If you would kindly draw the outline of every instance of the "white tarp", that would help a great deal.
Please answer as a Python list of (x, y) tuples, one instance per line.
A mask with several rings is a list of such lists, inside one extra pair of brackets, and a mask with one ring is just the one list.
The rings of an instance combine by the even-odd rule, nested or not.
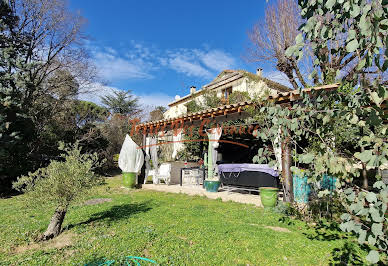
[(142, 149), (139, 149), (137, 144), (127, 135), (126, 136), (124, 142), (121, 149), (119, 157), (118, 164), (120, 168), (123, 172), (130, 172), (139, 173), (143, 165), (144, 161), (144, 157)]

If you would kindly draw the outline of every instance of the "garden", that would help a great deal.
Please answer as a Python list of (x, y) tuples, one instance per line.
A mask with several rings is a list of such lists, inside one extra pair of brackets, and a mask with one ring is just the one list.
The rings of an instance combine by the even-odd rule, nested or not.
[[(388, 264), (388, 180), (387, 72), (388, 66), (388, 0), (327, 0), (298, 1), (296, 8), (301, 21), (290, 35), (273, 39), (282, 45), (270, 45), (276, 61), (276, 69), (287, 76), (294, 89), (274, 95), (264, 94), (249, 101), (248, 107), (234, 109), (249, 115), (243, 123), (260, 125), (255, 135), (257, 142), (262, 144), (252, 162), (281, 169), (281, 192), (274, 208), (265, 209), (250, 205), (185, 195), (142, 190), (123, 187), (121, 175), (115, 174), (118, 153), (126, 135), (133, 130), (133, 119), (164, 122), (165, 107), (161, 106), (150, 109), (139, 105), (139, 99), (129, 91), (117, 91), (100, 99), (103, 106), (78, 99), (85, 88), (82, 83), (95, 84), (93, 68), (81, 45), (83, 19), (67, 10), (64, 1), (20, 0), (0, 1), (0, 264), (51, 265), (102, 265), (131, 263), (136, 264), (213, 265), (226, 264), (265, 265)], [(205, 95), (207, 107), (218, 108), (221, 103), (214, 94)], [(206, 108), (193, 103), (185, 107), (193, 113)], [(285, 36), (285, 12), (278, 29)], [(232, 94), (235, 102), (245, 101), (245, 95)], [(188, 144), (185, 151), (198, 151), (196, 144)], [(213, 163), (208, 164), (208, 177), (213, 178)], [(139, 147), (144, 137), (139, 135), (133, 139)], [(279, 7), (296, 2), (278, 0)], [(307, 59), (309, 66), (301, 70), (298, 66)], [(275, 150), (280, 148), (282, 159), (278, 159)], [(143, 157), (143, 150), (138, 149), (139, 156)]]
[(301, 221), (290, 219), (279, 212), (271, 212), (251, 205), (207, 199), (203, 197), (139, 190), (130, 190), (122, 188), (122, 176), (105, 179), (106, 183), (93, 189), (86, 199), (70, 208), (63, 225), (63, 231), (57, 238), (44, 242), (33, 242), (45, 230), (52, 213), (50, 208), (39, 206), (32, 208), (25, 208), (25, 195), (0, 200), (0, 258), (1, 264), (36, 265), (96, 265), (109, 261), (123, 262), (127, 256), (135, 256), (149, 258), (160, 264), (189, 265), (271, 264), (282, 265), (312, 265), (347, 262), (356, 264), (365, 262), (365, 252), (358, 248), (354, 238), (323, 225), (321, 229)]

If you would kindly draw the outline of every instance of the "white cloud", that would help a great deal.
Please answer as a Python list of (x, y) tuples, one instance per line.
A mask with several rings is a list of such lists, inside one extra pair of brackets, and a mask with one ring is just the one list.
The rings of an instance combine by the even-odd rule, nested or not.
[(222, 51), (218, 50), (213, 50), (205, 53), (201, 55), (200, 59), (206, 66), (214, 70), (219, 71), (220, 71), (231, 68), (236, 65), (235, 64), (235, 59), (230, 55)]
[(211, 72), (203, 67), (197, 62), (194, 62), (182, 56), (176, 56), (178, 57), (169, 58), (168, 61), (168, 66), (172, 69), (180, 73), (184, 73), (188, 76), (200, 77), (205, 78), (210, 78), (213, 76)]
[(168, 104), (174, 101), (174, 97), (166, 94), (160, 93), (153, 93), (155, 94), (141, 95), (136, 95), (139, 97), (139, 101), (141, 105), (154, 107), (159, 106), (169, 107), (168, 106)]
[(102, 78), (111, 81), (137, 78), (144, 79), (152, 78), (153, 77), (148, 71), (151, 67), (151, 63), (146, 61), (141, 58), (136, 58), (129, 60), (125, 58), (109, 52), (100, 52), (102, 51), (93, 53), (93, 59)]
[(218, 74), (213, 71), (221, 71), (228, 68), (232, 68), (235, 64), (235, 59), (231, 56), (223, 51), (217, 50), (210, 50), (188, 49), (180, 49), (173, 51), (167, 51), (166, 56), (159, 59), (162, 66), (168, 67), (180, 73), (184, 73), (188, 76), (198, 77), (208, 79), (212, 78), (216, 74)]
[(119, 51), (107, 46), (100, 47), (91, 45), (88, 45), (92, 52), (92, 57), (101, 77), (108, 81), (113, 81), (133, 79), (149, 79), (154, 77), (154, 71), (163, 67), (191, 77), (196, 77), (204, 79), (211, 79), (219, 72), (225, 69), (232, 68), (236, 65), (236, 60), (230, 54), (218, 49), (211, 49), (208, 47), (201, 49), (188, 49), (184, 48), (165, 50), (160, 50), (153, 46), (147, 46), (142, 43), (131, 41), (129, 45)]
[(82, 89), (87, 92), (81, 93), (78, 97), (79, 100), (89, 101), (95, 103), (99, 105), (102, 105), (101, 97), (113, 94), (114, 91), (119, 91), (119, 89), (112, 87), (106, 86), (102, 84), (98, 83), (93, 83), (88, 86), (88, 87)]
[[(77, 99), (88, 101), (95, 103), (99, 105), (103, 105), (101, 99), (102, 96), (112, 95), (116, 91), (120, 91), (120, 89), (113, 87), (103, 85), (99, 83), (94, 83), (85, 88), (84, 89), (85, 93), (81, 93)], [(155, 93), (151, 94), (146, 94), (148, 95), (140, 94), (133, 94), (138, 97), (140, 105), (146, 108), (154, 107), (159, 106), (163, 106), (167, 107), (169, 103), (174, 102), (174, 97), (163, 93)]]
[(263, 76), (273, 81), (277, 82), (290, 88), (293, 88), (292, 84), (289, 81), (286, 75), (283, 73), (279, 71), (268, 71), (270, 72), (263, 71)]

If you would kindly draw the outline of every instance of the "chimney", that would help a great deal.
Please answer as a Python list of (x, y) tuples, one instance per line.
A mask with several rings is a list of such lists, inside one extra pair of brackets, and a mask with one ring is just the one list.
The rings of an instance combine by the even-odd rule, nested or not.
[(257, 76), (262, 77), (262, 75), (263, 69), (261, 68), (257, 68), (256, 73)]
[(196, 87), (195, 86), (191, 86), (190, 89), (190, 94), (192, 94), (196, 92)]

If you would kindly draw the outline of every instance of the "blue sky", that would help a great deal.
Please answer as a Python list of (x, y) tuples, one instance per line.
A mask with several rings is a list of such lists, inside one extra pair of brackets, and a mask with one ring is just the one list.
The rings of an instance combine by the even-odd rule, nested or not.
[[(242, 58), (248, 44), (247, 32), (253, 24), (264, 16), (266, 0), (222, 1), (204, 1), (150, 0), (146, 1), (134, 0), (70, 0), (70, 9), (79, 11), (89, 21), (84, 31), (89, 37), (88, 47), (90, 48), (92, 59), (98, 68), (99, 74), (109, 88), (105, 87), (104, 93), (111, 88), (116, 89), (131, 90), (142, 99), (142, 102), (152, 105), (164, 105), (173, 100), (175, 95), (187, 95), (191, 84), (199, 88), (209, 82), (223, 69), (244, 69), (254, 72), (259, 65), (254, 63), (246, 63)], [(260, 67), (264, 68), (264, 72), (267, 76), (274, 72), (271, 66), (260, 63)]]

